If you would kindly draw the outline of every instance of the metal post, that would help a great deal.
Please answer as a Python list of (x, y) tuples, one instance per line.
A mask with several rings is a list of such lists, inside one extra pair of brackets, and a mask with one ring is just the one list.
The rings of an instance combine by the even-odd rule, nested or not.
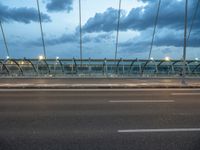
[(116, 43), (115, 56), (115, 62), (116, 62), (118, 51), (119, 35), (120, 22), (121, 14), (121, 0), (119, 0), (119, 5), (118, 16), (117, 29)]
[(88, 65), (89, 72), (89, 76), (91, 76), (91, 71), (92, 73), (91, 66), (91, 58), (89, 58), (89, 67)]
[(81, 67), (82, 65), (82, 42), (83, 44), (82, 39), (82, 14), (81, 10), (82, 12), (81, 7), (81, 0), (79, 0), (79, 19), (80, 33), (80, 53)]
[(124, 60), (122, 58), (123, 70), (123, 75), (124, 77), (125, 69)]
[(182, 79), (182, 84), (186, 84), (185, 78), (186, 74), (186, 55), (187, 41), (187, 24), (188, 10), (188, 0), (186, 0), (185, 5), (185, 21), (184, 36), (184, 42), (183, 57), (183, 64)]

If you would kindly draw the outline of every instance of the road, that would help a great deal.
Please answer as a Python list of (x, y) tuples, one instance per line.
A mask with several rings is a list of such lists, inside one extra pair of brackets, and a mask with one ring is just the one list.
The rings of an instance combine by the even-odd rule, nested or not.
[(104, 89), (91, 90), (77, 89), (72, 90), (52, 89), (45, 90), (43, 89), (28, 90), (22, 89), (13, 90), (5, 89), (0, 89), (0, 150), (200, 150), (200, 89), (119, 89), (112, 89), (108, 90)]

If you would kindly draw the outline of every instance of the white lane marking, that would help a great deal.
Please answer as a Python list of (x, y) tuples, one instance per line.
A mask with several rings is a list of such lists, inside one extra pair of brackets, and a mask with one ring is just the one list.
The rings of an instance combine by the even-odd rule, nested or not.
[(173, 100), (110, 100), (109, 103), (172, 103), (176, 101)]
[(170, 95), (175, 96), (188, 96), (186, 95), (191, 96), (193, 95), (196, 96), (200, 95), (200, 93), (173, 93)]
[(100, 91), (105, 92), (116, 92), (125, 91), (129, 92), (140, 91), (142, 92), (145, 91), (149, 92), (147, 91), (200, 91), (200, 89), (178, 89), (180, 88), (176, 89), (172, 88), (173, 89), (168, 88), (158, 89), (142, 89), (144, 88), (136, 89), (41, 89), (37, 88), (35, 89), (0, 89), (0, 92), (27, 92), (25, 91), (30, 92), (28, 91), (33, 92), (31, 91), (36, 92), (61, 92), (70, 91), (68, 92), (75, 91), (87, 91), (96, 92)]
[(200, 128), (174, 128), (172, 129), (134, 129), (122, 130), (118, 130), (118, 133), (152, 133), (167, 132), (200, 132)]

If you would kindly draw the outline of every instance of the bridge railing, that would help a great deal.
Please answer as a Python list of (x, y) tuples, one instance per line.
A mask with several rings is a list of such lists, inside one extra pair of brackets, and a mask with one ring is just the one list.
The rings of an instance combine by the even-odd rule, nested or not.
[[(172, 60), (168, 61), (164, 60), (131, 60), (125, 59), (127, 60), (119, 59), (116, 60), (112, 59), (84, 59), (81, 64), (80, 59), (46, 59), (42, 60), (34, 59), (8, 59), (6, 60), (0, 60), (0, 77), (80, 77), (99, 77), (97, 76), (104, 77), (163, 77), (177, 77), (182, 76), (183, 65), (181, 60)], [(200, 61), (194, 60), (188, 60), (186, 64), (186, 76), (193, 76), (200, 77)]]

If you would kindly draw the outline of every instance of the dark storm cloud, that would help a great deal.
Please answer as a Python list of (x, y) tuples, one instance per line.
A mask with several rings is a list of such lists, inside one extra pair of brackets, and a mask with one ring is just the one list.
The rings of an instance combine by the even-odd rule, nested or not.
[[(179, 32), (177, 32), (174, 30), (162, 29), (157, 35), (155, 38), (154, 46), (159, 47), (163, 46), (168, 47), (172, 46), (174, 47), (178, 47), (182, 48), (184, 43), (183, 38), (183, 33)], [(150, 37), (150, 30), (149, 30), (145, 32), (147, 33), (146, 34), (142, 34), (144, 33), (142, 32), (141, 36), (133, 39), (129, 39), (128, 41), (120, 43), (119, 46), (121, 50), (121, 51), (139, 53), (148, 52), (150, 48), (151, 39), (150, 38), (146, 38), (146, 36)], [(200, 30), (197, 30), (195, 35), (193, 33), (188, 42), (188, 47), (197, 48), (195, 47), (200, 47), (200, 38), (199, 33), (200, 35)]]
[[(71, 43), (78, 42), (77, 36), (74, 34), (63, 34), (62, 36), (53, 38), (47, 38), (45, 39), (45, 43), (47, 46), (51, 46), (67, 43)], [(34, 41), (30, 41), (25, 44), (27, 45), (38, 46), (42, 46), (42, 42), (41, 39), (38, 39)]]
[(88, 35), (84, 36), (83, 41), (83, 42), (88, 43), (89, 42), (98, 43), (110, 41), (114, 38), (111, 34), (107, 33), (103, 33), (105, 34), (101, 34), (94, 36), (90, 36)]
[[(76, 32), (75, 34), (64, 34), (61, 36), (60, 37), (48, 38), (45, 40), (45, 44), (48, 46), (52, 46), (62, 44), (70, 44), (75, 43), (79, 44), (79, 36)], [(84, 35), (83, 37), (83, 41), (84, 43), (88, 43), (90, 42), (95, 43), (104, 42), (109, 40), (113, 38), (111, 35), (112, 34), (104, 33), (106, 34), (101, 34), (93, 36), (88, 35)], [(33, 41), (26, 43), (26, 45), (41, 46), (42, 46), (42, 42), (41, 39), (37, 39), (39, 40)]]
[(119, 44), (120, 50), (122, 52), (126, 52), (130, 53), (132, 52), (136, 53), (140, 53), (147, 52), (148, 51), (149, 43), (150, 42), (144, 41), (138, 41), (136, 42), (132, 40), (129, 40), (125, 42)]
[[(132, 9), (127, 16), (122, 15), (120, 26), (120, 30), (138, 30), (140, 31), (153, 27), (156, 10), (158, 4), (158, 0), (141, 0), (144, 2), (148, 2), (148, 3), (145, 7), (135, 8)], [(158, 22), (158, 27), (161, 28), (166, 27), (176, 29), (183, 29), (184, 21), (184, 2), (186, 1), (168, 0), (162, 0), (160, 12)], [(118, 10), (112, 8), (108, 8), (104, 13), (98, 13), (93, 17), (89, 19), (83, 27), (84, 31), (87, 32), (96, 32), (107, 31), (105, 32), (116, 30), (117, 18), (117, 12)], [(197, 3), (197, 0), (191, 0), (189, 4), (189, 23), (191, 23), (193, 13)], [(194, 30), (198, 28), (200, 25), (200, 20), (198, 19), (197, 18), (200, 18), (200, 11), (198, 11), (195, 24), (194, 29)]]
[[(141, 0), (147, 4), (146, 6), (137, 8), (133, 8), (127, 15), (122, 14), (121, 18), (120, 27), (120, 31), (135, 30), (140, 31), (141, 35), (139, 38), (132, 41), (128, 41), (120, 44), (121, 49), (126, 49), (133, 50), (137, 52), (140, 52), (144, 50), (148, 50), (149, 48), (152, 35), (152, 29), (158, 4), (158, 0)], [(154, 44), (156, 46), (170, 46), (181, 47), (183, 46), (184, 12), (185, 1), (169, 0), (162, 0), (158, 22), (157, 27), (156, 37)], [(117, 16), (118, 10), (113, 8), (108, 8), (105, 12), (101, 13), (96, 13), (94, 17), (90, 18), (83, 27), (83, 31), (88, 33), (97, 32), (111, 32), (116, 30), (117, 22)], [(190, 47), (199, 47), (200, 45), (199, 31), (200, 23), (200, 9), (198, 11), (190, 39), (188, 43)], [(189, 14), (188, 19), (189, 27), (191, 26), (192, 19), (198, 0), (190, 0), (188, 9)], [(161, 34), (161, 32), (166, 31)], [(181, 33), (175, 34), (177, 32)]]
[[(31, 22), (38, 22), (38, 13), (36, 9), (32, 8), (23, 7), (19, 8), (9, 8), (8, 6), (2, 5), (0, 2), (0, 19), (4, 22), (11, 22), (13, 21), (25, 23), (27, 24)], [(41, 14), (42, 18), (42, 21), (45, 22), (49, 22), (51, 21), (50, 17), (46, 14)]]
[[(154, 45), (159, 46), (172, 46), (179, 47), (183, 47), (183, 39), (175, 37), (176, 36), (167, 35), (169, 36), (161, 37), (163, 38), (158, 38)], [(196, 37), (192, 36), (188, 42), (188, 46), (191, 47), (200, 47), (200, 37)]]
[(96, 13), (96, 15), (88, 20), (86, 24), (83, 26), (83, 30), (86, 32), (98, 32), (103, 31), (107, 32), (112, 31), (116, 29), (117, 17), (118, 11), (116, 9), (112, 8), (108, 8), (104, 13)]
[(49, 1), (46, 6), (47, 10), (50, 12), (54, 12), (65, 11), (69, 12), (73, 9), (72, 4), (73, 6), (73, 0), (47, 0)]
[(78, 42), (77, 36), (73, 34), (65, 34), (57, 38), (49, 39), (46, 41), (46, 44), (49, 45), (56, 45), (60, 44), (69, 43)]

